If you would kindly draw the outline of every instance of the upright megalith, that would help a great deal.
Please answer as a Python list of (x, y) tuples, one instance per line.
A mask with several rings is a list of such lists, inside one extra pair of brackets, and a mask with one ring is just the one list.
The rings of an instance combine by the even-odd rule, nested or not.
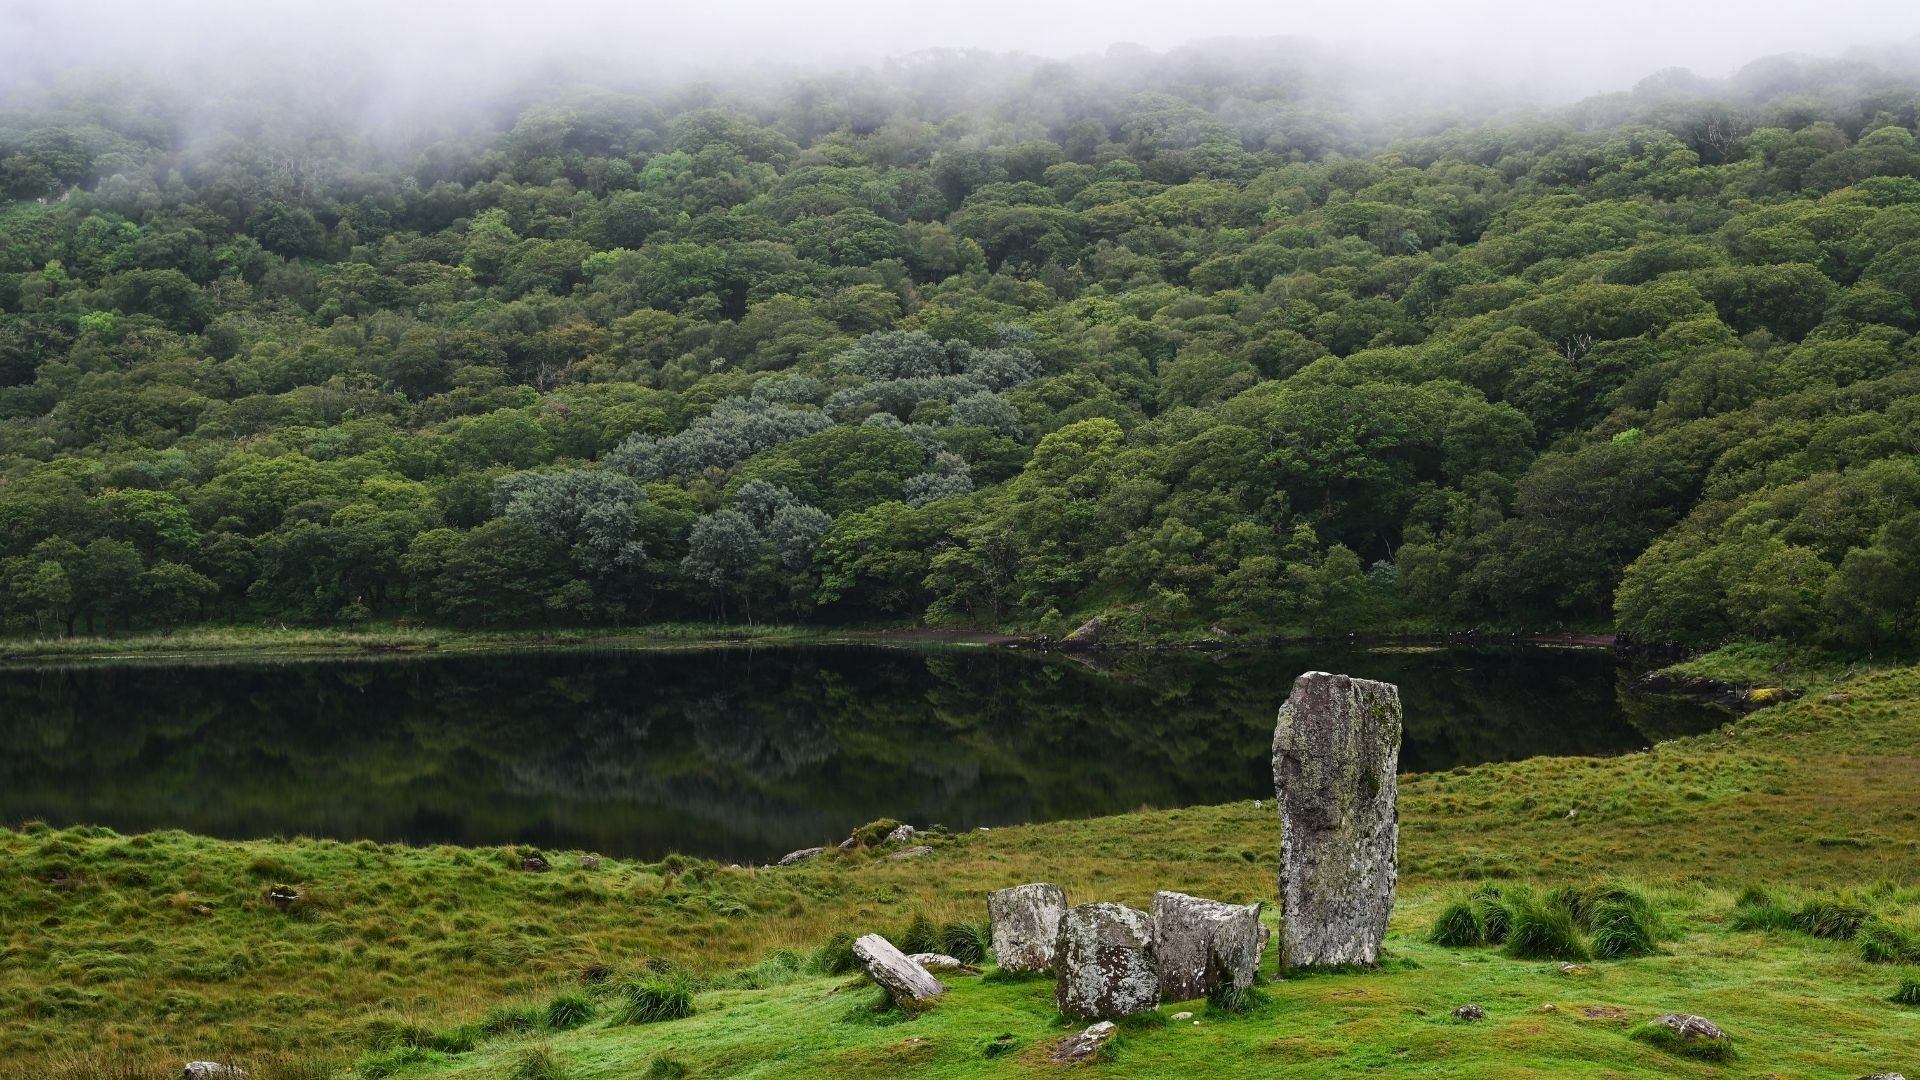
[(1152, 936), (1160, 977), (1160, 997), (1167, 1001), (1184, 1001), (1226, 990), (1245, 990), (1254, 984), (1265, 941), (1259, 919), (1261, 904), (1236, 905), (1171, 891), (1156, 892), (1151, 903)]
[(1301, 674), (1279, 712), (1273, 747), (1273, 767), (1282, 829), (1280, 874), (1281, 920), (1279, 958), (1282, 968), (1375, 963), (1391, 910), (1396, 879), (1397, 817), (1397, 762), (1403, 714), (1395, 685), (1317, 671)]
[(883, 936), (868, 934), (857, 939), (852, 946), (853, 955), (860, 961), (871, 978), (885, 988), (896, 1003), (907, 1006), (930, 1000), (944, 993), (946, 988), (924, 968), (903, 953)]
[(1078, 1021), (1122, 1017), (1153, 1009), (1160, 1001), (1160, 978), (1154, 951), (1152, 920), (1147, 913), (1115, 903), (1088, 903), (1069, 909), (1061, 919), (1056, 957), (1056, 1006), (1063, 1015)]
[(991, 892), (987, 900), (993, 950), (998, 967), (1005, 972), (1026, 973), (1046, 971), (1053, 967), (1061, 920), (1067, 909), (1066, 895), (1059, 886), (1046, 883), (1033, 883)]

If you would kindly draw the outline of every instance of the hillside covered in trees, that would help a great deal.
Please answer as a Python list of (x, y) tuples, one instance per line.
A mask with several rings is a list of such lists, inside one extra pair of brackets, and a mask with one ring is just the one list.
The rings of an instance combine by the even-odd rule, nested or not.
[(1604, 626), (1650, 642), (1779, 637), (1874, 648), (1920, 637), (1920, 79), (1867, 61), (1759, 61), (1723, 83), (1668, 71), (1624, 92), (1553, 110), (1383, 114), (1276, 48), (1059, 63), (949, 56), (760, 88), (550, 91), (414, 130), (343, 118), (320, 96), (235, 94), (212, 110), (122, 85), (46, 91), (0, 115), (0, 628), (15, 633), (113, 632), (201, 623), (634, 624), (651, 620), (922, 621), (1062, 632), (1095, 613), (1137, 632), (1317, 633), (1409, 626)]

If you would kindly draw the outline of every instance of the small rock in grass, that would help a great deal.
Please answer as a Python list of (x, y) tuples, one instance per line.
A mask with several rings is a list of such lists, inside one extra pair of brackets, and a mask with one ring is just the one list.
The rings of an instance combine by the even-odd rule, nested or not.
[(956, 972), (973, 975), (981, 974), (981, 969), (963, 962), (949, 955), (934, 953), (917, 953), (908, 955), (908, 959), (930, 972), (942, 973), (947, 972)]
[(1469, 1003), (1456, 1008), (1450, 1013), (1454, 1017), (1461, 1020), (1470, 1022), (1484, 1020), (1487, 1015), (1483, 1007), (1477, 1004)]
[(811, 847), (790, 852), (777, 861), (776, 866), (791, 866), (803, 861), (816, 858), (826, 850), (822, 847)]
[(1679, 1054), (1713, 1060), (1725, 1059), (1732, 1053), (1732, 1042), (1724, 1032), (1706, 1018), (1690, 1014), (1668, 1013), (1650, 1022), (1632, 1033), (1635, 1038)]
[(1050, 1060), (1057, 1063), (1079, 1062), (1097, 1053), (1115, 1034), (1115, 1025), (1109, 1021), (1101, 1021), (1076, 1034), (1063, 1039), (1050, 1056)]
[(1599, 1020), (1613, 1020), (1622, 1019), (1627, 1016), (1627, 1010), (1613, 1006), (1591, 1006), (1583, 1009), (1582, 1013), (1585, 1018)]
[(278, 910), (284, 912), (292, 908), (300, 899), (300, 894), (292, 887), (275, 884), (266, 894), (267, 901)]
[(1558, 969), (1561, 974), (1569, 976), (1579, 976), (1591, 973), (1591, 968), (1569, 962), (1559, 962)]
[(1193, 1013), (1189, 1011), (1182, 1011), (1173, 1014), (1170, 1020), (1177, 1021), (1183, 1021), (1193, 1018)]
[(917, 832), (914, 826), (903, 824), (889, 832), (884, 839), (884, 844), (905, 843), (912, 840)]
[(858, 838), (851, 836), (839, 843), (838, 850), (850, 850), (858, 846)]
[(537, 855), (531, 855), (522, 858), (520, 865), (522, 871), (532, 873), (540, 873), (550, 871), (550, 863), (544, 857)]
[(1868, 1075), (1860, 1078), (1860, 1080), (1907, 1080), (1902, 1074), (1895, 1072), (1882, 1072)]
[(1551, 1003), (1541, 1004), (1537, 1011), (1544, 1014), (1548, 1014), (1557, 1012), (1557, 1006)]
[(598, 870), (601, 866), (601, 860), (598, 856), (592, 855), (583, 855), (579, 857), (579, 868), (586, 870)]
[(181, 1074), (181, 1080), (236, 1080), (249, 1076), (246, 1071), (235, 1066), (207, 1061), (195, 1061), (186, 1063)]
[(930, 846), (919, 845), (891, 853), (887, 858), (896, 860), (920, 857), (933, 854), (933, 850)]

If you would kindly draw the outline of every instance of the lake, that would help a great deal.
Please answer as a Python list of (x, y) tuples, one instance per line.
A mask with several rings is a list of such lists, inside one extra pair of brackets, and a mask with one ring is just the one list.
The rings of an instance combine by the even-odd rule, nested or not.
[(965, 829), (1272, 796), (1269, 751), (1276, 710), (1301, 670), (1332, 670), (1399, 683), (1406, 711), (1403, 772), (1544, 755), (1612, 755), (1717, 726), (1728, 717), (1703, 707), (1631, 693), (1632, 670), (1604, 651), (1299, 649), (1210, 653), (1175, 651), (1044, 656), (995, 649), (837, 646), (686, 651), (536, 651), (362, 660), (141, 663), (0, 670), (0, 823), (102, 824), (124, 832), (171, 828), (229, 838), (296, 836), (488, 845), (520, 842), (648, 859), (673, 851), (722, 859), (765, 861), (794, 848), (839, 840), (853, 827), (880, 817)]

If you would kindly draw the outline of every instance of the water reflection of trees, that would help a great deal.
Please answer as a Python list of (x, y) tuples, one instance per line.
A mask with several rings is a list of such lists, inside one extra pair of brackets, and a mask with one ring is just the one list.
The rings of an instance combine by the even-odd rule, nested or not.
[(1623, 707), (1612, 663), (1597, 655), (1313, 652), (1108, 654), (1097, 665), (979, 650), (846, 649), (695, 653), (560, 653), (351, 663), (89, 668), (0, 673), (0, 817), (102, 822), (126, 829), (173, 826), (225, 835), (320, 834), (484, 843), (525, 840), (645, 854), (677, 849), (752, 858), (829, 838), (878, 815), (965, 826), (1220, 801), (1264, 792), (1273, 713), (1298, 671), (1321, 667), (1400, 682), (1408, 711), (1403, 766), (1424, 771), (1493, 758), (1619, 752), (1701, 721), (1683, 705)]

